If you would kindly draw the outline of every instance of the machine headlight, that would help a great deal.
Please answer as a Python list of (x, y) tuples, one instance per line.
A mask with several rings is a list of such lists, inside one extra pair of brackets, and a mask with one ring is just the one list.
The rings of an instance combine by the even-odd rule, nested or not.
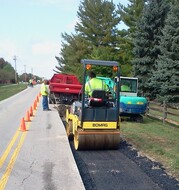
[(145, 104), (142, 102), (137, 102), (138, 106), (139, 105)]

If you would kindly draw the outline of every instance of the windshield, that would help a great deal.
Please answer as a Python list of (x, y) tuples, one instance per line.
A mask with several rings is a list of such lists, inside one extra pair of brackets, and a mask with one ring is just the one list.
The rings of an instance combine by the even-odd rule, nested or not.
[(120, 82), (121, 86), (121, 92), (128, 92), (137, 93), (137, 79), (122, 78), (121, 79), (121, 84)]

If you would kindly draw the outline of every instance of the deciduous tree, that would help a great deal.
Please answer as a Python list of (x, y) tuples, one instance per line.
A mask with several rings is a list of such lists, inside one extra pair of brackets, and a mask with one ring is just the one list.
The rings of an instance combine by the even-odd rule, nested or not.
[(14, 80), (15, 71), (13, 67), (12, 68), (11, 64), (6, 61), (2, 58), (0, 58), (0, 81), (8, 81), (12, 80), (10, 81)]

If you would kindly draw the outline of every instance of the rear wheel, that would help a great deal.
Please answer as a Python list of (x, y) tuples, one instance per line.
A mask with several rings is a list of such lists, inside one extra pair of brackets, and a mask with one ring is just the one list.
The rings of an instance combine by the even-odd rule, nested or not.
[(66, 106), (63, 104), (59, 104), (58, 109), (59, 114), (61, 118), (65, 117), (66, 113)]
[(52, 104), (52, 100), (49, 96), (49, 104)]

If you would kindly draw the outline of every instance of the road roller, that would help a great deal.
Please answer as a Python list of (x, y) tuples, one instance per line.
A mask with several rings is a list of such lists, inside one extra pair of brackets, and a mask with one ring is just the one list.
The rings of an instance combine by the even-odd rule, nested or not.
[[(120, 75), (119, 66), (118, 62), (114, 61), (92, 60), (84, 59), (80, 61), (84, 68), (84, 78), (82, 88), (82, 95), (80, 100), (74, 101), (72, 105), (66, 109), (65, 123), (66, 131), (67, 135), (69, 139), (73, 139), (75, 149), (77, 150), (114, 149), (118, 149), (120, 141), (120, 128), (119, 105), (119, 101), (120, 95), (119, 91), (120, 81)], [(87, 75), (90, 70), (96, 71), (97, 67), (101, 67), (98, 71), (101, 71), (102, 67), (105, 67), (112, 77), (112, 80), (114, 80), (115, 85), (113, 89), (106, 91), (98, 89), (93, 90), (91, 97), (88, 97), (85, 93), (85, 84), (88, 79)], [(96, 75), (98, 75), (97, 71)]]

